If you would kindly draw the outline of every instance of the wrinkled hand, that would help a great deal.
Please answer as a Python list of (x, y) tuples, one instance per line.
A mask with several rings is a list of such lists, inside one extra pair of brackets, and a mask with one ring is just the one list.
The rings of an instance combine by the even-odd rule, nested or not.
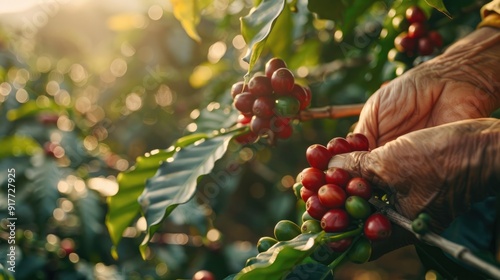
[(500, 76), (497, 72), (500, 59), (500, 32), (492, 28), (482, 28), (475, 31), (449, 48), (444, 54), (437, 57), (412, 69), (389, 83), (373, 94), (366, 103), (361, 113), (359, 121), (354, 131), (364, 133), (368, 138), (372, 149), (392, 140), (411, 131), (466, 119), (488, 117), (500, 104)]
[(409, 219), (413, 219), (422, 211), (429, 213), (433, 221), (433, 229), (438, 232), (448, 226), (455, 217), (467, 210), (472, 203), (480, 200), (500, 189), (500, 120), (491, 118), (466, 120), (411, 132), (369, 152), (355, 152), (334, 156), (330, 162), (330, 167), (339, 167), (345, 169), (354, 176), (360, 176), (370, 181), (376, 186), (388, 193), (394, 206), (398, 212)]

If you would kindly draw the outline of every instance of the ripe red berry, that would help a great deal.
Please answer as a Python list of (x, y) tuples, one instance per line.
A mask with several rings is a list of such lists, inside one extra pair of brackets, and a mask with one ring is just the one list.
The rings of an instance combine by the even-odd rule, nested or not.
[(346, 193), (351, 196), (358, 196), (363, 198), (366, 200), (370, 199), (372, 195), (372, 187), (370, 183), (366, 180), (360, 177), (356, 177), (351, 179), (348, 183), (345, 188)]
[(37, 117), (38, 122), (45, 125), (53, 124), (57, 124), (58, 118), (59, 120), (59, 115), (52, 113), (40, 113)]
[(202, 270), (198, 271), (193, 275), (192, 280), (215, 280), (215, 277), (213, 273), (207, 270)]
[(307, 108), (310, 104), (311, 100), (311, 92), (307, 89), (298, 84), (294, 84), (294, 86), (290, 94), (290, 95), (294, 97), (299, 101), (300, 105), (300, 106), (299, 110), (303, 110)]
[(319, 169), (312, 167), (304, 169), (301, 173), (301, 182), (305, 188), (306, 188), (314, 192), (318, 191), (320, 187), (326, 184), (325, 175), (323, 171)]
[(329, 208), (339, 208), (343, 207), (347, 197), (345, 191), (340, 187), (334, 184), (324, 184), (318, 191), (318, 197), (322, 205)]
[(271, 59), (266, 63), (265, 68), (265, 74), (270, 80), (272, 76), (272, 75), (277, 69), (282, 68), (287, 68), (286, 62), (281, 59), (276, 57)]
[(378, 240), (384, 239), (390, 236), (392, 231), (392, 226), (390, 222), (386, 216), (380, 213), (374, 213), (365, 220), (364, 227), (364, 234), (368, 239), (373, 241)]
[(321, 220), (324, 215), (328, 210), (328, 208), (327, 208), (321, 204), (317, 195), (311, 195), (306, 202), (306, 210), (309, 215), (315, 219), (320, 220)]
[(425, 36), (427, 31), (426, 28), (425, 24), (421, 22), (415, 22), (410, 25), (408, 29), (408, 35), (410, 38), (417, 39), (421, 38)]
[(430, 38), (428, 37), (423, 37), (418, 40), (418, 53), (423, 56), (432, 54), (434, 50), (434, 46)]
[(428, 36), (435, 47), (440, 48), (443, 46), (443, 40), (442, 36), (439, 32), (435, 31), (430, 31), (428, 34)]
[(331, 209), (324, 214), (321, 219), (321, 226), (325, 232), (339, 232), (343, 231), (347, 229), (349, 225), (349, 217), (346, 211), (341, 209)]
[(275, 134), (275, 136), (281, 139), (288, 139), (293, 133), (293, 126), (292, 128), (291, 120), (288, 118), (277, 116), (275, 116), (271, 118), (271, 129)]
[(248, 85), (247, 85), (242, 81), (240, 81), (232, 85), (231, 90), (231, 95), (233, 99), (239, 94), (248, 91)]
[(270, 79), (267, 77), (263, 75), (258, 75), (251, 78), (248, 84), (248, 88), (249, 92), (256, 96), (269, 95), (271, 95), (273, 92)]
[(421, 22), (421, 23), (426, 21), (426, 16), (423, 10), (419, 7), (414, 5), (415, 6), (410, 6), (405, 12), (405, 16), (408, 21), (408, 22), (413, 23), (417, 22)]
[(253, 104), (256, 98), (249, 92), (244, 92), (242, 93), (237, 95), (235, 98), (233, 103), (235, 108), (241, 112), (243, 114), (248, 115), (252, 115)]
[(317, 168), (321, 170), (326, 170), (328, 167), (329, 162), (332, 156), (330, 152), (325, 146), (318, 144), (314, 144), (310, 146), (309, 146), (306, 151), (306, 158), (310, 166)]
[(416, 48), (416, 41), (414, 38), (410, 38), (406, 32), (401, 32), (394, 40), (394, 45), (397, 50), (401, 52), (405, 53), (410, 56), (413, 56), (414, 53)]
[(242, 145), (253, 143), (258, 139), (258, 135), (250, 131), (250, 132), (237, 136), (234, 138), (236, 142), (240, 143)]
[(266, 135), (270, 133), (270, 121), (269, 119), (265, 119), (254, 116), (253, 116), (251, 121), (250, 124), (250, 130), (254, 133), (258, 135)]
[(335, 137), (329, 141), (327, 145), (327, 149), (331, 152), (332, 156), (339, 154), (348, 153), (352, 151), (352, 149), (350, 145), (345, 138), (341, 137)]
[(294, 86), (295, 82), (294, 76), (292, 72), (288, 69), (286, 68), (278, 68), (272, 75), (271, 80), (271, 84), (273, 89), (276, 93), (281, 95), (288, 94), (291, 92)]
[(260, 96), (255, 100), (253, 104), (252, 111), (254, 115), (260, 118), (267, 119), (271, 118), (274, 114), (275, 102), (274, 98), (270, 96)]
[(303, 201), (306, 202), (311, 196), (316, 195), (316, 192), (315, 192), (304, 187), (303, 186), (300, 190), (300, 195)]
[(325, 171), (325, 179), (327, 183), (331, 184), (335, 184), (343, 188), (345, 188), (348, 183), (351, 179), (350, 175), (346, 170), (339, 168), (332, 167)]
[(237, 118), (238, 123), (243, 124), (241, 125), (246, 125), (250, 123), (252, 116), (253, 115), (247, 115), (242, 114), (238, 115), (238, 120)]
[(351, 147), (353, 151), (368, 151), (369, 149), (369, 141), (367, 137), (363, 134), (359, 133), (351, 133), (347, 135), (346, 140), (349, 144)]
[(341, 240), (328, 243), (328, 247), (335, 252), (340, 252), (340, 253), (345, 251), (349, 248), (352, 243), (353, 239), (352, 237), (346, 237), (348, 238), (341, 239)]

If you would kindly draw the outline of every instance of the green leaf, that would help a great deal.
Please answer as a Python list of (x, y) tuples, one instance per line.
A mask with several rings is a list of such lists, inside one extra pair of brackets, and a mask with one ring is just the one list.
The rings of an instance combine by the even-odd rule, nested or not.
[(366, 10), (373, 5), (375, 1), (358, 0), (350, 1), (332, 1), (312, 0), (308, 0), (308, 9), (312, 12), (316, 13), (319, 18), (331, 20), (340, 25), (342, 30), (346, 34), (351, 33), (354, 29), (354, 25), (357, 21), (359, 17), (365, 15)]
[(433, 7), (447, 16), (447, 17), (452, 18), (451, 14), (449, 12), (446, 8), (443, 2), (443, 0), (425, 0), (425, 2), (429, 5)]
[(267, 280), (282, 279), (306, 258), (313, 253), (316, 248), (320, 245), (324, 232), (312, 234), (301, 234), (295, 238), (289, 241), (283, 241), (279, 242), (270, 248), (268, 250), (257, 255), (257, 261), (251, 265), (242, 269), (234, 278), (239, 280), (252, 279)]
[(268, 37), (266, 41), (266, 48), (270, 49), (274, 56), (279, 57), (287, 61), (292, 53), (293, 39), (293, 27), (294, 25), (291, 11), (288, 7), (284, 9), (276, 20)]
[(197, 132), (211, 133), (216, 130), (218, 130), (222, 127), (225, 128), (233, 126), (237, 121), (238, 116), (239, 112), (231, 106), (221, 106), (220, 108), (216, 109), (209, 105), (208, 108), (201, 109), (199, 117), (195, 121), (197, 128)]
[(58, 166), (55, 160), (46, 157), (34, 158), (32, 160), (33, 164), (24, 174), (29, 181), (24, 183), (21, 193), (16, 194), (16, 198), (30, 206), (35, 214), (36, 222), (41, 229), (43, 229), (48, 226), (48, 222), (53, 215), (54, 210), (57, 208), (57, 201), (60, 197), (60, 194), (57, 188), (58, 183), (63, 176), (62, 171)]
[(19, 156), (32, 155), (41, 149), (40, 145), (32, 138), (27, 136), (16, 135), (13, 135), (0, 139), (0, 158), (11, 157), (9, 156), (14, 156), (18, 157)]
[(108, 206), (108, 212), (106, 216), (106, 225), (110, 234), (111, 239), (114, 245), (112, 252), (115, 257), (117, 257), (116, 247), (121, 239), (124, 230), (130, 225), (140, 212), (140, 205), (137, 200), (143, 191), (147, 180), (155, 175), (161, 163), (174, 155), (177, 148), (182, 148), (191, 145), (197, 141), (209, 137), (204, 133), (195, 133), (178, 139), (175, 144), (166, 150), (155, 150), (143, 156), (137, 158), (135, 166), (130, 170), (119, 174), (117, 178), (119, 186), (119, 190), (117, 194), (108, 198), (107, 202)]
[[(344, 12), (347, 6), (343, 1), (334, 1), (312, 0), (308, 0), (308, 10), (314, 13), (316, 13), (319, 18), (323, 19), (327, 19), (335, 21), (341, 21), (344, 16)], [(369, 2), (371, 1), (366, 1)]]
[(140, 213), (140, 206), (137, 200), (141, 193), (143, 192), (146, 180), (155, 174), (162, 161), (168, 159), (176, 152), (173, 147), (168, 150), (157, 150), (137, 158), (135, 166), (130, 170), (119, 174), (117, 178), (119, 189), (117, 194), (107, 198), (108, 210), (105, 222), (114, 246), (112, 253), (117, 257), (116, 247), (121, 239), (124, 231)]
[(172, 160), (162, 163), (155, 176), (147, 180), (146, 187), (139, 198), (139, 202), (141, 206), (148, 225), (148, 229), (147, 234), (140, 248), (141, 254), (145, 257), (145, 251), (148, 242), (163, 220), (167, 216), (175, 209), (177, 205), (185, 203), (191, 199), (196, 191), (197, 181), (199, 177), (208, 173), (213, 169), (215, 162), (225, 154), (229, 142), (233, 136), (232, 134), (222, 135), (222, 136), (204, 140), (187, 147), (179, 150), (172, 158)]
[(286, 2), (285, 0), (264, 0), (251, 13), (244, 17), (240, 18), (241, 28), (241, 33), (245, 40), (248, 46), (248, 50), (243, 60), (250, 64), (249, 65), (248, 73), (250, 73), (262, 52), (269, 34), (270, 34), (274, 24), (284, 9)]
[(172, 7), (175, 18), (180, 21), (181, 24), (188, 35), (190, 37), (197, 42), (201, 42), (201, 38), (196, 30), (196, 26), (200, 23), (200, 17), (202, 10), (208, 6), (212, 2), (208, 0), (171, 0)]
[(95, 245), (100, 241), (96, 239), (104, 230), (102, 222), (102, 218), (104, 213), (103, 209), (100, 204), (100, 197), (96, 192), (88, 189), (86, 195), (75, 200), (75, 209), (81, 222), (81, 234), (83, 243), (81, 247), (83, 252), (85, 252), (87, 256), (91, 256), (93, 251), (99, 247)]
[(62, 109), (50, 99), (47, 104), (43, 104), (41, 105), (34, 100), (30, 100), (19, 107), (15, 109), (12, 109), (7, 112), (7, 119), (10, 121), (15, 121), (25, 117), (29, 117), (41, 112), (53, 112), (57, 113)]

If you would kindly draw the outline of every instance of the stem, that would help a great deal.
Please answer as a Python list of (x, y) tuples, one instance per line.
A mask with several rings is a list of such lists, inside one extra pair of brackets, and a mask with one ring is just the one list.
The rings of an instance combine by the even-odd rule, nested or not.
[(326, 235), (322, 240), (323, 242), (328, 243), (338, 241), (349, 237), (356, 236), (361, 234), (363, 229), (360, 227), (350, 231), (334, 235)]
[(250, 130), (249, 126), (233, 126), (229, 128), (226, 128), (228, 129), (223, 128), (219, 130), (215, 133), (211, 134), (208, 138), (211, 138), (219, 136), (233, 133), (238, 132), (243, 132), (242, 134), (249, 131)]
[(431, 232), (423, 234), (418, 234), (413, 231), (411, 227), (411, 220), (401, 215), (391, 208), (385, 203), (376, 198), (372, 198), (368, 201), (388, 217), (388, 219), (415, 235), (419, 239), (430, 245), (437, 247), (457, 259), (462, 261), (467, 264), (478, 269), (479, 270), (496, 279), (500, 279), (500, 268), (497, 267), (489, 263), (484, 261), (476, 256), (467, 248), (444, 238), (437, 234)]
[(363, 108), (364, 104), (360, 104), (338, 105), (321, 107), (317, 108), (312, 108), (304, 110), (299, 113), (298, 118), (301, 121), (307, 121), (315, 119), (322, 119), (327, 118), (334, 119), (353, 116), (358, 116)]

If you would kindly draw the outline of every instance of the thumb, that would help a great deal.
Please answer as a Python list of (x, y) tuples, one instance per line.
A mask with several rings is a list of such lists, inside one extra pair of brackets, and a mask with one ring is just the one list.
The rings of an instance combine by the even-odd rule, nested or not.
[(382, 178), (379, 174), (381, 174), (381, 170), (382, 166), (379, 154), (377, 151), (379, 149), (375, 149), (370, 152), (366, 151), (357, 151), (349, 153), (335, 155), (331, 159), (328, 167), (330, 168), (334, 167), (343, 169), (347, 171), (353, 177), (361, 177), (369, 181), (379, 188), (385, 191), (389, 190), (388, 184)]

